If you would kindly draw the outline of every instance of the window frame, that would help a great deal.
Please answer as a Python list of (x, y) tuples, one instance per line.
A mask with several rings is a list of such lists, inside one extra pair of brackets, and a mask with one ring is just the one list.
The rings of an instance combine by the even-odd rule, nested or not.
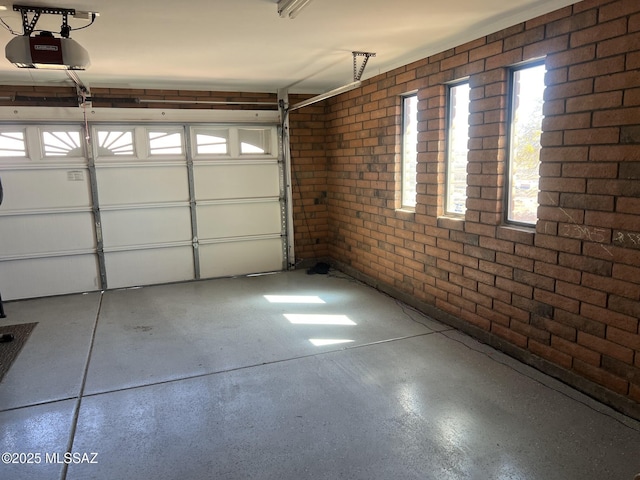
[[(469, 143), (470, 138), (469, 133), (470, 126), (469, 119), (471, 99), (470, 90), (470, 78), (464, 78), (451, 83), (447, 84), (446, 99), (446, 148), (445, 171), (445, 185), (444, 208), (445, 215), (450, 217), (463, 218), (466, 212), (466, 203), (467, 195), (465, 191), (465, 206), (463, 212), (456, 212), (450, 208), (450, 183), (451, 165), (452, 161), (451, 156), (452, 151), (451, 146), (452, 139), (451, 130), (453, 118), (454, 105), (452, 101), (452, 95), (453, 89), (467, 84), (469, 91), (468, 105), (467, 112), (467, 150), (467, 156), (466, 165), (468, 165)], [(465, 189), (469, 182), (465, 181)]]
[[(530, 228), (535, 228), (538, 218), (531, 222), (510, 219), (511, 209), (513, 175), (514, 169), (512, 165), (513, 161), (513, 152), (514, 122), (517, 105), (516, 85), (515, 78), (516, 73), (531, 68), (542, 67), (546, 68), (545, 59), (543, 58), (517, 64), (510, 67), (508, 71), (508, 96), (506, 154), (505, 164), (504, 211), (504, 223), (508, 225)], [(546, 87), (546, 81), (543, 87), (542, 106), (541, 111), (544, 112), (544, 90)], [(538, 193), (539, 191), (539, 182), (540, 178), (539, 171), (539, 157), (538, 160)], [(544, 114), (540, 123), (540, 130), (542, 134), (542, 123), (544, 119)], [(536, 201), (539, 207), (539, 202), (536, 195)]]
[[(418, 92), (414, 91), (406, 93), (401, 96), (401, 151), (400, 192), (400, 210), (415, 211), (417, 204), (417, 182), (418, 130)], [(407, 192), (405, 188), (406, 175), (407, 151), (406, 147), (407, 143), (406, 139), (408, 126), (407, 117), (407, 102), (415, 98), (415, 136), (416, 140), (415, 145), (415, 156), (413, 163), (415, 166), (415, 197), (413, 203), (406, 203)]]

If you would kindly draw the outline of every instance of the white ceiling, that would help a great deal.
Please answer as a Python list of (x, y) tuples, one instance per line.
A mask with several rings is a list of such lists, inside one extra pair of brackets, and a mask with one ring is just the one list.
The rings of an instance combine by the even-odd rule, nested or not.
[[(364, 79), (576, 2), (568, 0), (314, 0), (294, 19), (278, 17), (276, 0), (193, 0), (181, 2), (174, 0), (135, 1), (129, 0), (72, 0), (40, 1), (18, 0), (16, 4), (69, 8), (81, 11), (96, 11), (101, 14), (89, 28), (72, 32), (71, 37), (88, 50), (92, 65), (85, 71), (78, 72), (80, 79), (89, 87), (145, 88), (274, 92), (282, 88), (301, 93), (320, 93), (353, 81), (353, 51), (375, 52), (364, 72)], [(7, 85), (72, 84), (64, 72), (18, 69), (3, 58), (0, 62), (0, 83)], [(0, 16), (15, 32), (22, 33), (21, 15), (12, 9), (14, 3), (3, 3), (7, 8)], [(35, 28), (59, 32), (61, 23), (60, 15), (43, 15)], [(0, 28), (0, 44), (5, 45), (13, 36), (6, 28)], [(71, 28), (86, 26), (89, 21), (70, 18)]]

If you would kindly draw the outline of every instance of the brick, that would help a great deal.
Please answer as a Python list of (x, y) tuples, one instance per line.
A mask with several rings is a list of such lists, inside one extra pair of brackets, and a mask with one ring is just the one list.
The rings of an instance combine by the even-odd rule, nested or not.
[(592, 27), (584, 29), (571, 33), (571, 37), (570, 44), (571, 48), (576, 48), (588, 44), (599, 42), (608, 39), (626, 34), (627, 30), (627, 21), (623, 17), (606, 23), (600, 23)]
[[(632, 145), (610, 145), (608, 146), (594, 146), (590, 148), (589, 159), (596, 162), (601, 161), (612, 161), (616, 162), (618, 161), (629, 162), (627, 161), (635, 162), (640, 161), (640, 149)], [(623, 175), (620, 175), (620, 178), (627, 178)], [(622, 163), (621, 167), (627, 168)]]
[(560, 337), (570, 342), (575, 342), (577, 335), (576, 329), (551, 319), (538, 316), (534, 316), (532, 319), (532, 325), (542, 330), (545, 330), (558, 337)]
[(491, 327), (491, 331), (497, 335), (505, 339), (514, 344), (523, 348), (527, 346), (527, 336), (520, 334), (501, 325), (500, 324), (492, 323)]
[(556, 293), (567, 297), (579, 300), (583, 302), (602, 307), (605, 307), (607, 303), (607, 294), (604, 292), (558, 280), (556, 284)]
[(509, 66), (523, 61), (523, 52), (521, 48), (517, 48), (507, 52), (489, 57), (485, 61), (485, 65), (487, 70)]
[(559, 115), (567, 112), (565, 108), (565, 105), (567, 101), (564, 97), (561, 97), (557, 99), (550, 99), (545, 101), (543, 105), (543, 115), (548, 116)]
[(560, 196), (559, 206), (563, 208), (574, 209), (596, 210), (603, 211), (614, 211), (614, 197), (607, 195), (599, 195), (577, 194), (569, 193), (565, 194), (563, 192)]
[(587, 211), (585, 214), (585, 224), (605, 228), (609, 228), (619, 230), (636, 232), (640, 232), (640, 217), (634, 215), (630, 215), (618, 213), (614, 213), (593, 211)]
[(626, 80), (619, 78), (608, 78), (598, 77), (595, 82), (600, 88), (594, 90), (594, 81), (590, 78), (578, 80), (557, 85), (547, 86), (544, 92), (544, 98), (545, 102), (560, 99), (566, 99), (582, 95), (586, 95), (601, 91), (619, 90), (617, 87), (620, 82)]
[(552, 54), (547, 57), (545, 62), (547, 69), (553, 69), (585, 62), (595, 59), (596, 55), (596, 50), (595, 45), (588, 45), (580, 48), (575, 48), (565, 51)]
[(513, 295), (517, 295), (523, 298), (527, 298), (531, 299), (533, 296), (533, 286), (517, 281), (515, 281), (507, 277), (496, 276), (495, 281), (495, 286), (499, 289), (509, 292)]
[(616, 181), (595, 179), (593, 180), (588, 180), (587, 187), (587, 192), (591, 194), (609, 194), (619, 196), (636, 197), (640, 197), (640, 183), (634, 180), (620, 180)]
[(545, 343), (550, 343), (550, 333), (544, 330), (539, 329), (532, 325), (527, 322), (524, 322), (513, 319), (511, 323), (510, 327), (513, 331), (524, 335), (530, 339), (534, 339), (540, 342)]
[[(629, 108), (605, 110), (594, 112), (592, 124), (594, 127), (598, 127), (616, 125), (631, 125), (636, 126), (640, 112), (640, 107), (635, 107), (633, 108)], [(615, 135), (613, 139), (610, 135), (607, 139), (609, 141), (604, 141), (601, 143), (617, 143), (618, 139)], [(631, 144), (635, 142), (627, 142)]]
[(623, 0), (604, 5), (599, 10), (599, 16), (598, 18), (600, 22), (604, 22), (629, 15), (630, 14), (638, 12), (638, 5), (636, 0)]
[(556, 321), (573, 328), (577, 331), (582, 331), (589, 334), (603, 338), (604, 338), (607, 325), (596, 320), (589, 319), (579, 314), (569, 312), (556, 308), (554, 310), (553, 319)]
[(617, 295), (634, 300), (640, 300), (640, 289), (637, 282), (633, 282), (615, 279), (608, 277), (601, 276), (585, 273), (582, 278), (582, 285), (586, 287)]
[(554, 309), (549, 305), (533, 300), (530, 295), (526, 297), (514, 294), (512, 297), (512, 306), (528, 311), (532, 314), (532, 324), (533, 322), (533, 318), (552, 318)]
[(511, 295), (510, 291), (505, 290), (481, 283), (478, 283), (478, 291), (480, 294), (488, 296), (490, 298), (499, 299), (504, 302), (507, 303), (511, 301)]
[(560, 253), (558, 259), (558, 263), (563, 266), (568, 267), (577, 271), (591, 273), (596, 275), (609, 276), (612, 274), (613, 262), (593, 258), (589, 258), (583, 255), (573, 255), (564, 253)]
[(620, 143), (627, 144), (640, 144), (640, 125), (632, 125), (630, 126), (625, 126), (620, 129)]
[(542, 148), (540, 154), (540, 162), (583, 162), (590, 160), (589, 155), (589, 147), (579, 147), (573, 146), (571, 147), (564, 147)]
[(573, 342), (568, 341), (563, 338), (553, 335), (551, 337), (551, 346), (556, 349), (571, 356), (572, 357), (588, 364), (596, 366), (600, 364), (601, 355), (599, 353)]
[(547, 249), (543, 249), (531, 246), (516, 244), (515, 247), (515, 254), (519, 255), (524, 257), (542, 261), (549, 263), (556, 263), (558, 256), (557, 252)]
[(594, 9), (589, 11), (583, 12), (578, 14), (574, 14), (553, 22), (546, 24), (546, 33), (547, 37), (553, 37), (569, 33), (573, 31), (584, 29), (595, 25), (597, 21), (597, 13)]
[(632, 349), (619, 345), (616, 343), (582, 332), (578, 332), (578, 343), (595, 351), (614, 358), (626, 363), (631, 364), (633, 361), (633, 357), (634, 353)]
[(640, 335), (631, 333), (623, 330), (618, 329), (614, 327), (607, 327), (606, 339), (619, 345), (621, 345), (640, 352)]
[(635, 283), (636, 284), (640, 284), (640, 268), (626, 265), (617, 264), (613, 266), (613, 271), (609, 274), (614, 278), (619, 279)]
[[(635, 300), (622, 297), (615, 295), (611, 295), (609, 299), (609, 309), (636, 318), (640, 318), (640, 301)], [(636, 329), (637, 327), (637, 321), (636, 323)]]
[(597, 48), (597, 57), (601, 58), (637, 50), (638, 41), (640, 41), (640, 32), (628, 35), (619, 37), (600, 43)]
[(595, 93), (609, 91), (619, 90), (636, 87), (640, 84), (640, 71), (634, 70), (633, 71), (629, 71), (605, 75), (597, 77), (594, 82), (594, 86), (593, 90)]
[(556, 236), (538, 234), (535, 238), (535, 246), (537, 247), (550, 249), (573, 254), (579, 254), (581, 251), (581, 240), (570, 238), (560, 238)]
[(478, 60), (483, 59), (502, 53), (503, 48), (503, 44), (502, 40), (499, 40), (473, 49), (469, 51), (469, 62), (474, 62)]
[(629, 394), (629, 398), (638, 403), (640, 403), (640, 385), (636, 385), (632, 384), (630, 385)]
[(626, 395), (628, 391), (628, 382), (620, 377), (611, 374), (601, 369), (580, 361), (581, 360), (574, 360), (573, 366), (576, 371), (591, 379), (597, 383), (606, 387), (615, 392)]
[(632, 15), (630, 16), (628, 29), (630, 33), (633, 32), (640, 31), (640, 13), (636, 13), (638, 14)]
[(618, 177), (618, 166), (611, 163), (596, 163), (590, 162), (588, 163), (567, 163), (562, 165), (562, 176), (569, 178), (571, 177), (576, 178), (598, 178), (602, 179), (607, 178), (613, 179)]
[(528, 229), (524, 229), (515, 227), (507, 226), (502, 226), (497, 229), (497, 233), (496, 237), (499, 239), (510, 241), (521, 244), (532, 245), (534, 236), (533, 232)]
[[(575, 225), (582, 225), (584, 222), (584, 211), (581, 209), (567, 209), (554, 206), (552, 207), (540, 206), (538, 209), (538, 216), (541, 220), (569, 223)], [(564, 189), (556, 187), (558, 192)]]
[(575, 284), (580, 284), (582, 275), (580, 271), (571, 269), (563, 266), (545, 263), (543, 262), (535, 262), (534, 273), (556, 279), (557, 278), (561, 278), (565, 281)]
[(579, 313), (580, 307), (580, 303), (578, 300), (553, 293), (551, 291), (547, 291), (537, 288), (534, 291), (534, 299), (540, 302), (545, 303), (559, 309), (567, 312), (576, 314)]
[[(493, 303), (493, 299), (485, 295), (479, 293), (474, 290), (465, 289), (463, 288), (462, 292), (463, 298), (470, 300), (475, 305), (481, 305), (487, 308), (491, 308)], [(473, 310), (475, 313), (475, 306)]]
[[(564, 145), (611, 144), (618, 143), (620, 136), (620, 128), (591, 128), (579, 130), (568, 130), (564, 132)], [(602, 117), (594, 118), (593, 125), (595, 127), (599, 126), (620, 125), (622, 121), (629, 121), (628, 116), (628, 112), (623, 113), (619, 111), (615, 113), (603, 112)]]
[(586, 95), (584, 95), (566, 99), (566, 112), (569, 113), (609, 109), (622, 106), (623, 95), (623, 91), (612, 91), (614, 92), (609, 92)]
[(602, 361), (602, 368), (616, 376), (621, 378), (630, 382), (640, 383), (640, 369), (634, 367), (611, 357), (607, 356), (603, 356)]
[(528, 345), (529, 349), (532, 353), (548, 360), (567, 369), (571, 368), (572, 361), (572, 357), (549, 346), (531, 339), (530, 338)]
[(467, 277), (480, 283), (483, 283), (489, 285), (493, 285), (495, 282), (495, 274), (485, 272), (478, 270), (478, 267), (474, 268), (464, 267), (464, 275)]
[(526, 60), (535, 59), (540, 57), (546, 55), (567, 50), (569, 40), (568, 36), (558, 36), (560, 37), (551, 38), (525, 46), (523, 52), (523, 59)]
[(591, 113), (577, 113), (575, 114), (557, 115), (544, 118), (542, 124), (542, 130), (546, 132), (556, 130), (582, 129), (591, 126)]
[(513, 255), (500, 252), (496, 252), (496, 263), (520, 269), (521, 270), (532, 272), (534, 263), (531, 259), (520, 257), (516, 255)]
[(504, 38), (504, 51), (506, 51), (534, 43), (538, 44), (545, 38), (545, 27), (541, 25), (523, 31), (515, 35)]
[(640, 179), (640, 162), (628, 162), (623, 164), (619, 168), (619, 177), (624, 179), (635, 180)]

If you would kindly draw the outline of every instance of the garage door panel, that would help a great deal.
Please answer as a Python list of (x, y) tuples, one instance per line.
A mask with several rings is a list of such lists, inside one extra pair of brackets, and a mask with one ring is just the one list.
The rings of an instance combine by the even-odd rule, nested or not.
[(91, 193), (87, 170), (83, 168), (50, 168), (46, 169), (7, 170), (2, 172), (2, 180), (4, 196), (2, 207), (3, 211), (14, 210), (56, 209), (82, 207), (91, 208)]
[(160, 203), (189, 201), (189, 190), (187, 172), (185, 164), (174, 166), (156, 166), (134, 167), (122, 166), (118, 168), (98, 168), (97, 173), (99, 200), (101, 205), (111, 206), (118, 205)]
[(198, 205), (197, 210), (197, 217), (199, 228), (199, 236), (200, 240), (227, 237), (233, 237), (266, 234), (279, 234), (281, 230), (280, 205), (278, 201), (269, 202), (251, 202), (232, 204)]
[(196, 200), (204, 200), (231, 199), (258, 197), (278, 197), (280, 193), (279, 168), (278, 163), (268, 163), (264, 164), (240, 164), (194, 165), (195, 190)]
[(208, 244), (200, 246), (200, 266), (202, 278), (212, 278), (225, 276), (277, 271), (283, 270), (283, 259), (282, 240), (278, 238), (268, 238), (264, 239), (249, 239), (245, 241), (237, 241), (233, 242)]
[(83, 126), (80, 122), (16, 125), (4, 128), (5, 148), (18, 153), (1, 159), (0, 169), (4, 190), (4, 202), (0, 210), (0, 290), (5, 299), (24, 298), (207, 278), (282, 270), (285, 266), (284, 211), (283, 204), (284, 186), (278, 130), (274, 124), (238, 123), (228, 124), (178, 124), (139, 122), (134, 124), (96, 123), (90, 126), (96, 140), (88, 153), (83, 142)]
[(4, 300), (37, 297), (99, 290), (98, 269), (97, 259), (94, 254), (81, 255), (2, 261), (0, 273), (0, 289)]
[(96, 245), (95, 236), (93, 230), (93, 215), (89, 212), (74, 212), (70, 213), (21, 215), (0, 217), (0, 230), (2, 238), (2, 256), (36, 255), (84, 250), (95, 251)]
[(102, 216), (103, 239), (105, 248), (130, 246), (147, 244), (151, 245), (156, 244), (191, 241), (192, 235), (190, 213), (189, 207), (177, 206), (162, 208), (141, 208), (135, 209), (103, 211)]
[(130, 250), (105, 253), (105, 262), (107, 273), (107, 281), (110, 288), (118, 288), (142, 285), (158, 284), (179, 281), (193, 280), (195, 276), (194, 272), (192, 246), (185, 246), (151, 249)]

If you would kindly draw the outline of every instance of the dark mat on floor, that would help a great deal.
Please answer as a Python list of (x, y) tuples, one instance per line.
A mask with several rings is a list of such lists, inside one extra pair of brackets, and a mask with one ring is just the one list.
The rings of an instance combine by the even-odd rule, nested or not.
[(37, 323), (32, 323), (12, 325), (0, 325), (0, 335), (11, 333), (14, 337), (13, 341), (0, 343), (0, 382), (7, 372), (18, 355), (23, 346), (29, 337), (34, 328), (38, 324)]

